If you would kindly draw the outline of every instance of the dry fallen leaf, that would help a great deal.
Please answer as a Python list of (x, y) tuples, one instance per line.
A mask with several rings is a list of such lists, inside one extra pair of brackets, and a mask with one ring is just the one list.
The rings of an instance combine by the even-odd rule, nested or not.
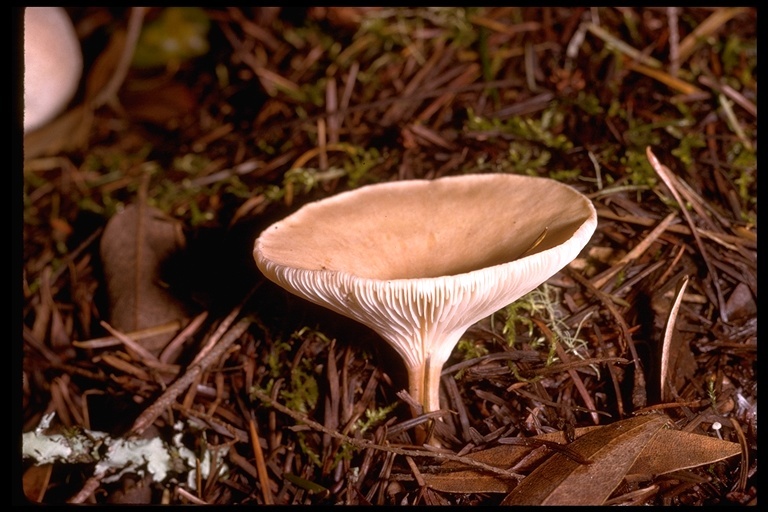
[(740, 444), (702, 435), (677, 430), (663, 429), (653, 439), (642, 453), (630, 470), (628, 474), (633, 476), (650, 475), (656, 476), (713, 463), (741, 454)]
[[(110, 323), (114, 328), (126, 332), (153, 327), (188, 317), (185, 305), (162, 286), (160, 274), (161, 263), (184, 246), (180, 225), (155, 208), (148, 206), (129, 205), (124, 211), (115, 215), (107, 224), (101, 242), (101, 253), (110, 306)], [(137, 340), (145, 349), (158, 353), (174, 334), (170, 333)]]
[(728, 317), (733, 321), (741, 320), (747, 318), (754, 317), (757, 312), (757, 307), (750, 288), (744, 283), (738, 283), (725, 304), (728, 311)]
[(32, 502), (41, 503), (43, 500), (50, 481), (50, 477), (53, 469), (53, 464), (41, 464), (43, 465), (29, 467), (24, 473), (22, 479), (23, 492), (26, 498)]
[(591, 464), (582, 464), (561, 453), (556, 453), (540, 465), (501, 501), (503, 505), (601, 505), (609, 497), (625, 476), (646, 445), (669, 420), (666, 416), (638, 416), (620, 421), (588, 433), (571, 443), (568, 448), (589, 460)]
[[(713, 463), (740, 454), (739, 444), (706, 436), (669, 429), (661, 429), (645, 447), (627, 472), (626, 477), (636, 479), (642, 477), (648, 478), (676, 471)], [(467, 469), (459, 463), (449, 462), (442, 466), (443, 472), (422, 474), (427, 486), (440, 491), (458, 493), (508, 493), (515, 488), (516, 483), (514, 479), (505, 479), (473, 469)], [(483, 463), (500, 468), (511, 468), (533, 451), (533, 447), (517, 445), (499, 445), (488, 449), (469, 454), (468, 457)], [(534, 440), (555, 442), (565, 444), (565, 437), (562, 431), (533, 437)], [(586, 434), (606, 427), (598, 426), (575, 429), (575, 439), (581, 438)], [(527, 463), (533, 465), (548, 455), (546, 451), (532, 459), (528, 458)]]
[(196, 104), (196, 99), (193, 93), (183, 84), (171, 81), (160, 84), (156, 87), (142, 90), (127, 88), (120, 97), (125, 110), (132, 119), (150, 122), (161, 126), (165, 126), (192, 111)]

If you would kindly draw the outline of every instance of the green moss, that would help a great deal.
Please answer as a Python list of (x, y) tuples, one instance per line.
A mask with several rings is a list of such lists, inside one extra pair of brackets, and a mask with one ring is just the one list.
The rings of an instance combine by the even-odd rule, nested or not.
[(488, 349), (482, 344), (476, 341), (465, 338), (461, 338), (457, 345), (458, 350), (462, 355), (462, 360), (468, 360), (477, 358), (488, 354)]
[(688, 132), (681, 137), (679, 146), (672, 150), (672, 154), (678, 158), (688, 170), (695, 162), (698, 156), (694, 153), (694, 149), (706, 147), (706, 143), (702, 135), (694, 132)]
[(355, 424), (355, 430), (361, 435), (378, 424), (386, 420), (387, 416), (398, 406), (397, 401), (389, 406), (376, 408), (377, 409), (367, 409), (365, 412), (365, 419), (358, 419)]
[[(559, 341), (567, 352), (578, 356), (587, 343), (579, 337), (580, 325), (576, 328), (575, 332), (563, 321), (563, 313), (559, 305), (560, 301), (558, 289), (544, 284), (498, 312), (504, 323), (501, 333), (505, 336), (509, 347), (514, 346), (517, 341), (517, 336), (521, 332), (526, 336), (528, 345), (535, 349), (547, 347), (547, 364), (551, 364), (555, 359), (555, 342)], [(532, 318), (537, 318), (546, 325), (556, 339), (548, 344), (545, 336), (537, 334), (538, 328)]]
[(563, 134), (558, 132), (562, 129), (565, 114), (555, 105), (544, 110), (538, 119), (521, 116), (516, 116), (503, 120), (496, 118), (487, 119), (476, 115), (472, 109), (468, 109), (465, 129), (471, 131), (490, 132), (511, 135), (519, 139), (538, 143), (552, 149), (561, 150), (568, 150), (573, 148), (573, 143)]
[(206, 54), (209, 50), (209, 43), (207, 37), (210, 26), (210, 21), (202, 8), (194, 7), (170, 7), (164, 9), (158, 18), (145, 24), (140, 35), (133, 58), (133, 65), (141, 68), (160, 67), (175, 63)]

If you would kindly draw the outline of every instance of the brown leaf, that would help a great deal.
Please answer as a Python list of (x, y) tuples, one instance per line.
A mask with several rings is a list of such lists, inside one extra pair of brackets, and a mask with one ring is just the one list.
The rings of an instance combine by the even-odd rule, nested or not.
[(37, 157), (56, 154), (62, 152), (84, 147), (88, 140), (93, 119), (93, 111), (85, 105), (81, 104), (71, 109), (39, 129), (24, 135), (24, 160), (31, 160)]
[(122, 105), (131, 118), (152, 123), (163, 126), (191, 112), (196, 105), (196, 98), (190, 89), (182, 84), (174, 82), (160, 84), (154, 88), (143, 90), (135, 90), (127, 89), (121, 96)]
[(734, 321), (754, 316), (757, 312), (757, 307), (755, 301), (749, 288), (745, 283), (738, 283), (726, 302), (726, 307), (728, 311), (728, 318)]
[[(458, 469), (466, 466), (455, 462), (448, 462), (440, 468), (446, 472), (436, 473), (422, 473), (425, 482), (428, 487), (444, 492), (461, 493), (508, 493), (516, 486), (516, 480), (508, 480), (472, 469)], [(468, 458), (501, 468), (509, 468), (519, 461), (533, 449), (531, 447), (512, 445), (501, 445), (470, 454)]]
[(740, 444), (703, 435), (675, 430), (663, 429), (652, 440), (633, 465), (628, 474), (633, 475), (660, 475), (713, 463), (741, 454)]
[(571, 443), (569, 448), (591, 462), (590, 464), (581, 464), (561, 453), (556, 453), (539, 466), (527, 477), (502, 501), (502, 505), (601, 505), (620, 483), (644, 448), (669, 419), (664, 416), (640, 416), (620, 421), (588, 433)]
[[(156, 208), (145, 206), (129, 205), (124, 211), (114, 216), (107, 224), (101, 242), (101, 253), (110, 306), (110, 324), (117, 329), (126, 332), (160, 325), (186, 318), (187, 312), (183, 303), (172, 295), (161, 283), (160, 270), (161, 263), (183, 246), (183, 238), (179, 225)], [(150, 351), (157, 352), (171, 339), (172, 333), (157, 335), (137, 341)]]
[(44, 464), (42, 465), (29, 467), (24, 473), (22, 480), (23, 491), (26, 498), (33, 502), (40, 503), (42, 502), (49, 484), (53, 466), (52, 464)]
[[(646, 446), (628, 471), (626, 476), (635, 479), (642, 477), (650, 477), (713, 463), (740, 454), (739, 444), (710, 437), (669, 429), (661, 429)], [(516, 481), (512, 479), (508, 480), (473, 469), (462, 469), (466, 466), (456, 462), (448, 462), (442, 466), (443, 473), (422, 473), (427, 486), (440, 491), (458, 493), (508, 493), (514, 489)], [(470, 454), (467, 457), (500, 468), (512, 468), (525, 457), (529, 457), (527, 463), (533, 465), (548, 455), (547, 451), (536, 456), (531, 446), (509, 445), (500, 445)], [(565, 444), (565, 437), (562, 431), (536, 436), (531, 439)], [(578, 439), (589, 433), (606, 427), (598, 426), (575, 429), (575, 438)]]

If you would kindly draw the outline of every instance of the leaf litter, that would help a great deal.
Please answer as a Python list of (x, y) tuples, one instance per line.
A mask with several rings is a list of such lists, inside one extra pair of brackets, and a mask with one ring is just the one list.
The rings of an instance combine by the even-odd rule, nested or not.
[[(434, 504), (463, 505), (526, 502), (691, 505), (756, 503), (757, 403), (756, 10), (739, 8), (201, 8), (185, 13), (158, 8), (79, 8), (68, 8), (80, 37), (86, 64), (85, 85), (67, 114), (25, 139), (23, 210), (21, 415), (23, 432), (31, 433), (54, 411), (56, 424), (39, 434), (98, 432), (118, 440), (157, 439), (169, 446), (179, 421), (189, 425), (182, 442), (200, 458), (216, 448), (211, 465), (228, 471), (168, 471), (162, 481), (142, 480), (135, 466), (113, 482), (96, 471), (98, 461), (37, 463), (24, 456), (18, 495), (37, 502), (255, 504)], [(508, 172), (553, 177), (591, 196), (601, 222), (583, 254), (537, 292), (469, 328), (442, 374), (443, 414), (411, 418), (398, 360), (366, 329), (286, 295), (260, 277), (249, 253), (258, 231), (309, 201), (374, 182), (469, 173)], [(138, 205), (180, 226), (185, 244), (173, 250), (108, 241), (104, 227)], [(140, 323), (115, 322), (111, 286), (157, 316)], [(171, 49), (174, 37), (205, 37), (205, 45), (166, 56), (139, 45), (164, 43)], [(440, 440), (440, 449), (414, 444), (414, 432), (427, 425)], [(117, 229), (123, 239), (147, 228), (132, 220)], [(144, 340), (161, 332), (160, 346), (144, 346)], [(589, 494), (578, 480), (593, 475)], [(145, 66), (127, 66), (137, 54)]]

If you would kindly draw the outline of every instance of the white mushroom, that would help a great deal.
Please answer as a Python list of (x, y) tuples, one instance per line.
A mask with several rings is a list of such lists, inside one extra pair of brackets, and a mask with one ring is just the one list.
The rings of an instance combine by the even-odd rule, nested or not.
[(26, 7), (24, 16), (24, 132), (28, 133), (42, 126), (59, 114), (67, 105), (77, 91), (82, 71), (82, 56), (79, 41), (70, 18), (62, 7)]
[(442, 368), (460, 337), (469, 326), (531, 291), (574, 259), (589, 240), (597, 225), (596, 211), (589, 200), (574, 189), (551, 179), (505, 174), (452, 176), (435, 180), (412, 180), (367, 186), (303, 206), (293, 214), (267, 228), (255, 242), (254, 255), (258, 267), (271, 280), (295, 294), (369, 326), (390, 343), (402, 357), (409, 374), (409, 394), (422, 405), (425, 412), (439, 410), (439, 381)]

